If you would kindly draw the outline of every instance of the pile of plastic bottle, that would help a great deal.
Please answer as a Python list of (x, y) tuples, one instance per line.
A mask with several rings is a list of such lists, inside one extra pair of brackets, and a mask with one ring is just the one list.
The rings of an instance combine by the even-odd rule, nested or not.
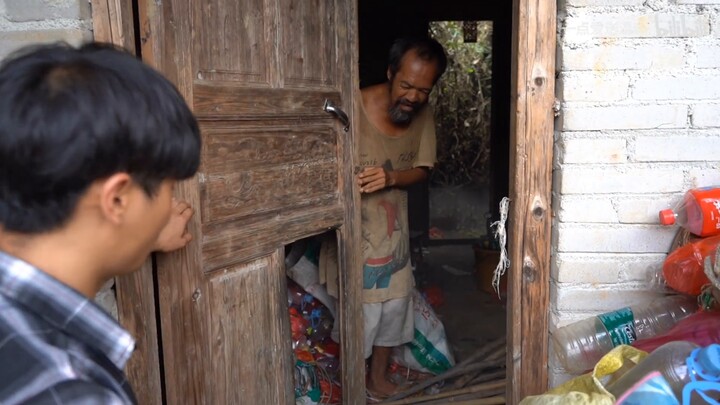
[(578, 373), (590, 371), (598, 361), (616, 346), (629, 345), (650, 353), (648, 357), (620, 376), (605, 389), (616, 397), (616, 404), (720, 404), (720, 308), (709, 291), (713, 288), (704, 271), (705, 258), (714, 258), (720, 243), (720, 187), (690, 189), (677, 207), (659, 212), (660, 223), (664, 225), (680, 225), (695, 236), (688, 242), (670, 252), (663, 264), (662, 279), (675, 294), (660, 298), (648, 304), (623, 308), (562, 327), (552, 333), (552, 341), (559, 360), (567, 371)]
[(339, 366), (339, 345), (330, 337), (334, 321), (332, 315), (326, 306), (304, 290), (296, 283), (288, 278), (288, 310), (290, 321), (292, 340), (292, 345), (295, 361), (295, 390), (296, 404), (341, 404), (341, 392)]

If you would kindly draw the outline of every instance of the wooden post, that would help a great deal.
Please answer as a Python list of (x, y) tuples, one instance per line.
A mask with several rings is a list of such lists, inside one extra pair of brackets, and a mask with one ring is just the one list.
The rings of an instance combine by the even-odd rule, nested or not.
[(513, 46), (510, 157), (510, 185), (509, 248), (511, 263), (509, 275), (508, 336), (509, 343), (507, 362), (509, 384), (507, 394), (508, 404), (518, 403), (525, 396), (544, 392), (547, 388), (549, 276), (550, 271), (552, 159), (554, 120), (553, 114), (556, 32), (556, 2), (551, 0), (513, 0)]
[(135, 40), (133, 14), (132, 0), (91, 0), (92, 10), (93, 28), (94, 40), (100, 42), (112, 43), (122, 47), (135, 54)]

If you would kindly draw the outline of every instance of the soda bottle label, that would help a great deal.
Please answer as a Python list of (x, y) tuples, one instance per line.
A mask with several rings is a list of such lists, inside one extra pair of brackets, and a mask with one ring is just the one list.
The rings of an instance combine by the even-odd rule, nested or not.
[(632, 344), (637, 338), (636, 331), (634, 325), (634, 318), (633, 313), (630, 307), (626, 307), (619, 310), (603, 314), (597, 316), (604, 326), (611, 338), (614, 347), (625, 344), (626, 345)]
[(708, 236), (717, 234), (720, 227), (720, 198), (717, 187), (700, 188), (693, 191), (693, 195), (695, 198), (700, 209), (699, 212), (703, 213), (702, 224), (702, 231), (700, 236)]

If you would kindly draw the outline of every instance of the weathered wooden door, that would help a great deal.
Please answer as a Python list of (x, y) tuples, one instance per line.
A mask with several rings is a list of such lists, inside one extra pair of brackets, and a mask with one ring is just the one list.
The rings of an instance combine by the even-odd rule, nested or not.
[[(202, 164), (197, 177), (180, 185), (177, 194), (197, 208), (190, 229), (196, 237), (186, 250), (156, 258), (161, 352), (166, 403), (175, 404), (293, 404), (292, 364), (284, 266), (284, 246), (294, 240), (335, 228), (339, 229), (340, 259), (344, 268), (359, 268), (352, 245), (356, 243), (356, 196), (352, 182), (353, 131), (344, 131), (345, 125), (322, 108), (327, 99), (353, 118), (353, 91), (357, 87), (356, 46), (356, 7), (353, 0), (142, 0), (138, 1), (140, 56), (168, 76), (179, 88), (200, 120), (203, 137)], [(341, 304), (343, 365), (346, 403), (364, 403), (364, 386), (358, 310), (359, 278), (344, 271)]]

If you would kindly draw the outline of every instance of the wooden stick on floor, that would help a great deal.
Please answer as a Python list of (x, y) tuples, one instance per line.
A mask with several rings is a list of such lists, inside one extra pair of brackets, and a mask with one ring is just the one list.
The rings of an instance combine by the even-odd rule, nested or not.
[[(496, 397), (505, 394), (506, 386), (501, 388), (481, 393), (459, 395), (438, 400), (431, 400), (433, 401), (418, 403), (421, 405), (446, 405), (451, 404), (455, 405), (459, 403), (464, 403), (471, 400), (475, 400), (485, 398)], [(422, 400), (422, 397), (418, 398)]]
[(460, 402), (456, 402), (455, 405), (501, 405), (506, 403), (506, 398), (503, 396), (497, 396), (485, 398), (466, 401)]
[(470, 371), (485, 368), (504, 363), (504, 358), (490, 362), (477, 364), (471, 364), (475, 361), (484, 357), (501, 347), (505, 347), (506, 343), (505, 336), (481, 348), (466, 359), (452, 368), (441, 374), (423, 381), (415, 385), (404, 391), (390, 397), (387, 401), (395, 401), (409, 396), (415, 393), (419, 392), (432, 385), (443, 380), (457, 376)]
[(388, 402), (382, 402), (382, 405), (402, 405), (420, 403), (438, 399), (446, 398), (458, 395), (483, 392), (484, 391), (491, 391), (500, 388), (504, 388), (506, 383), (505, 379), (495, 381), (481, 384), (474, 386), (461, 389), (439, 393), (440, 394), (429, 395), (419, 398), (408, 398), (396, 401)]
[[(468, 373), (460, 377), (456, 380), (454, 384), (454, 388), (462, 388), (466, 386), (471, 385), (473, 381), (478, 375), (480, 371), (475, 371), (477, 372)], [(502, 346), (487, 356), (487, 360), (493, 360), (505, 356), (506, 351), (506, 347)], [(489, 379), (484, 381), (489, 381)]]
[(505, 377), (508, 371), (504, 367), (503, 369), (490, 373), (477, 375), (468, 385), (475, 385), (484, 382), (493, 380), (498, 378)]

